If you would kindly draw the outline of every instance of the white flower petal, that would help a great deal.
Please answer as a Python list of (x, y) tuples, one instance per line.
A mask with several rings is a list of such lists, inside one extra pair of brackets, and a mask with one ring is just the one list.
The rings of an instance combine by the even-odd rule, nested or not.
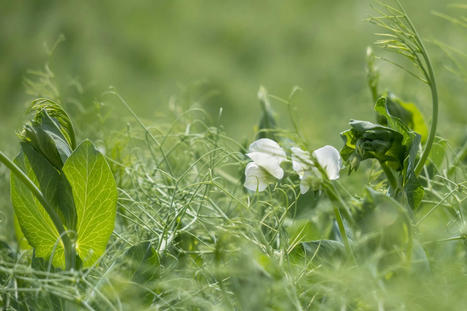
[(278, 143), (270, 139), (266, 138), (264, 138), (257, 140), (249, 145), (249, 152), (260, 152), (264, 153), (280, 158), (284, 160), (286, 159), (286, 154), (284, 150), (280, 147)]
[(283, 177), (284, 173), (283, 169), (280, 166), (281, 163), (286, 160), (286, 154), (284, 150), (274, 141), (270, 139), (264, 138), (265, 139), (260, 139), (252, 143), (249, 147), (249, 153), (246, 155), (249, 157), (259, 166), (264, 169), (277, 179), (281, 179)]
[(245, 179), (244, 186), (248, 189), (252, 191), (256, 191), (261, 192), (265, 190), (270, 182), (271, 182), (271, 178), (265, 170), (260, 167), (254, 162), (247, 163), (245, 170)]
[(309, 152), (305, 151), (300, 148), (296, 147), (292, 147), (291, 149), (292, 153), (292, 166), (294, 170), (295, 171), (296, 171), (300, 178), (303, 178), (305, 171), (309, 169), (313, 162), (311, 161), (310, 154)]
[(339, 173), (342, 167), (342, 160), (339, 151), (335, 148), (331, 146), (327, 145), (318, 149), (313, 152), (313, 156), (318, 162), (322, 168), (326, 171), (327, 175), (330, 180), (335, 180), (339, 178)]
[(255, 163), (277, 179), (281, 179), (284, 175), (284, 171), (283, 170), (280, 166), (281, 160), (267, 154), (259, 152), (251, 152), (253, 153), (248, 153), (247, 156), (251, 158)]
[(310, 186), (307, 180), (301, 180), (300, 185), (300, 192), (301, 194), (305, 194), (310, 188)]

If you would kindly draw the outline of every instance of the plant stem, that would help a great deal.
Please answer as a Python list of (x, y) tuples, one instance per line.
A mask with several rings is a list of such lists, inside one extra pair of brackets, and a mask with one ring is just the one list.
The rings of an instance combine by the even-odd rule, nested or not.
[(49, 204), (40, 190), (23, 171), (2, 152), (0, 150), (0, 161), (27, 186), (32, 193), (39, 201), (42, 205), (52, 220), (58, 232), (63, 243), (65, 255), (65, 269), (68, 270), (73, 268), (74, 254), (71, 241), (63, 226), (62, 222), (57, 214)]
[(336, 220), (338, 225), (339, 231), (343, 241), (346, 250), (348, 254), (356, 264), (356, 259), (352, 249), (344, 226), (343, 221), (338, 205), (342, 206), (344, 208), (342, 199), (330, 181), (327, 181), (325, 188), (327, 192), (328, 197), (334, 202), (334, 212)]
[(428, 57), (424, 53), (424, 57), (427, 64), (431, 82), (430, 87), (432, 95), (432, 119), (430, 132), (422, 155), (415, 169), (415, 174), (419, 175), (430, 153), (436, 134), (437, 125), (438, 119), (438, 94), (435, 80), (432, 68)]
[(394, 194), (397, 193), (398, 187), (398, 183), (396, 178), (391, 170), (384, 162), (380, 161), (379, 160), (380, 165), (384, 172), (387, 178), (394, 193)]
[(338, 207), (336, 206), (334, 206), (334, 212), (341, 236), (343, 240), (343, 242), (347, 252), (350, 256), (355, 263), (355, 258), (348, 238), (346, 233), (342, 218)]
[(422, 41), (418, 32), (410, 19), (406, 13), (399, 0), (397, 0), (399, 6), (404, 13), (404, 17), (411, 29), (415, 34), (414, 38), (420, 49), (420, 53), (425, 61), (427, 71), (423, 71), (426, 76), (428, 83), (430, 87), (432, 98), (432, 119), (430, 131), (425, 148), (419, 161), (416, 166), (415, 171), (415, 175), (418, 176), (423, 168), (424, 165), (429, 155), (435, 138), (438, 120), (438, 93), (437, 89), (436, 82), (431, 62), (426, 49)]

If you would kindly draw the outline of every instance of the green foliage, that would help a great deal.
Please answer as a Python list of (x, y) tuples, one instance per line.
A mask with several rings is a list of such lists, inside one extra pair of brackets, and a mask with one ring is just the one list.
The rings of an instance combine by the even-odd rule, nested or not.
[(86, 140), (78, 146), (67, 160), (63, 168), (63, 172), (69, 183), (72, 189), (76, 210), (76, 249), (77, 253), (83, 262), (83, 267), (86, 268), (94, 264), (104, 252), (109, 239), (114, 227), (116, 211), (115, 207), (117, 198), (117, 188), (111, 171), (103, 155), (97, 151), (90, 141)]
[(349, 170), (352, 171), (358, 169), (360, 162), (371, 158), (376, 159), (382, 163), (388, 165), (396, 170), (401, 170), (403, 166), (403, 162), (406, 151), (406, 147), (403, 143), (404, 137), (402, 134), (391, 128), (365, 121), (352, 120), (350, 123), (351, 129), (342, 132), (341, 136), (344, 141), (345, 145), (341, 151), (342, 158), (349, 163)]
[(382, 126), (392, 122), (391, 120), (396, 119), (407, 127), (421, 136), (421, 141), (423, 144), (426, 140), (428, 135), (428, 130), (422, 114), (414, 103), (405, 102), (398, 98), (393, 93), (383, 94), (384, 101), (377, 101), (376, 111), (379, 113)]
[[(37, 187), (42, 202), (13, 170), (11, 177), (11, 197), (18, 223), (16, 230), (18, 239), (23, 246), (27, 245), (23, 239), (23, 234), (27, 241), (33, 248), (37, 257), (47, 258), (51, 257), (54, 265), (63, 269), (74, 265), (76, 251), (85, 268), (93, 265), (104, 252), (115, 222), (117, 191), (112, 173), (104, 157), (88, 140), (75, 149), (73, 147), (75, 143), (74, 131), (70, 120), (62, 108), (53, 102), (44, 101), (34, 105), (35, 117), (31, 124), (26, 124), (21, 135), (21, 152), (15, 161), (18, 166)], [(74, 241), (74, 245), (67, 245), (62, 240), (64, 235)], [(49, 205), (53, 210), (48, 210)]]
[(319, 239), (320, 235), (319, 229), (317, 227), (313, 222), (307, 219), (303, 219), (301, 220), (297, 220), (295, 221), (287, 227), (287, 232), (289, 236), (289, 243), (292, 245), (297, 244), (303, 241), (310, 241)]
[[(55, 266), (63, 268), (65, 267), (64, 247), (60, 240), (59, 232), (45, 209), (28, 188), (15, 174), (11, 174), (11, 200), (14, 207), (16, 216), (20, 225), (21, 230), (30, 245), (35, 248), (37, 257), (49, 258), (54, 253), (53, 260)], [(28, 157), (22, 152), (15, 160), (16, 164), (21, 168), (36, 185), (41, 187), (42, 192), (50, 198), (56, 195), (57, 191), (57, 183), (58, 175), (44, 158), (38, 157), (33, 160), (40, 169), (34, 170)], [(39, 182), (42, 181), (42, 186)]]

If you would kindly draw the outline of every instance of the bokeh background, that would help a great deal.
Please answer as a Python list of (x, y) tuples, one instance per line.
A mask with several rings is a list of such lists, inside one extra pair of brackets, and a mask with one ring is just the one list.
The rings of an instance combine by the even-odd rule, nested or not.
[[(24, 111), (32, 97), (26, 93), (25, 82), (32, 70), (42, 70), (47, 62), (54, 74), (67, 110), (78, 93), (81, 110), (90, 108), (97, 97), (111, 85), (147, 120), (164, 114), (171, 99), (181, 99), (200, 103), (215, 119), (221, 106), (226, 134), (239, 138), (251, 137), (259, 115), (256, 93), (261, 84), (271, 93), (286, 99), (295, 85), (303, 89), (296, 97), (296, 114), (300, 128), (312, 146), (327, 143), (340, 144), (338, 132), (344, 129), (349, 118), (372, 119), (372, 105), (365, 78), (365, 50), (375, 39), (374, 32), (379, 30), (364, 20), (373, 13), (367, 0), (218, 1), (214, 0), (174, 1), (105, 1), (1, 1), (0, 20), (0, 148), (14, 153), (14, 133), (26, 118)], [(403, 2), (423, 37), (433, 43), (426, 43), (436, 63), (435, 68), (441, 82), (441, 118), (451, 122), (448, 128), (441, 122), (442, 135), (458, 138), (463, 129), (453, 131), (453, 124), (465, 124), (465, 81), (449, 73), (443, 66), (447, 64), (445, 55), (433, 41), (444, 41), (466, 54), (465, 26), (452, 24), (433, 12), (454, 15), (465, 12), (448, 1), (430, 0), (412, 0)], [(428, 89), (396, 68), (382, 64), (382, 83), (406, 99), (419, 103), (429, 120), (430, 105)], [(284, 105), (273, 103), (280, 117), (284, 114)], [(49, 51), (61, 36), (66, 37), (50, 55)], [(287, 117), (280, 120), (287, 127)]]

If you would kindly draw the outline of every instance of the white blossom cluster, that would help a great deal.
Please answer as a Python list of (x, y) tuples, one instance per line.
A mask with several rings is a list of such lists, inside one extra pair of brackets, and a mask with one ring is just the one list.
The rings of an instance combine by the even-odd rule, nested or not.
[[(287, 160), (287, 154), (276, 141), (266, 138), (262, 138), (252, 143), (249, 147), (249, 151), (246, 155), (253, 161), (248, 163), (245, 169), (245, 181), (244, 186), (251, 191), (264, 191), (269, 184), (284, 177), (284, 171), (280, 164)], [(332, 146), (327, 145), (313, 151), (311, 157), (309, 152), (305, 151), (298, 147), (291, 147), (291, 153), (292, 168), (298, 175), (300, 179), (300, 190), (302, 194), (306, 193), (310, 188), (316, 189), (323, 179), (321, 172), (317, 167), (314, 161), (316, 161), (325, 172), (329, 180), (335, 180), (339, 178), (339, 173), (342, 167), (342, 160), (338, 151)]]

